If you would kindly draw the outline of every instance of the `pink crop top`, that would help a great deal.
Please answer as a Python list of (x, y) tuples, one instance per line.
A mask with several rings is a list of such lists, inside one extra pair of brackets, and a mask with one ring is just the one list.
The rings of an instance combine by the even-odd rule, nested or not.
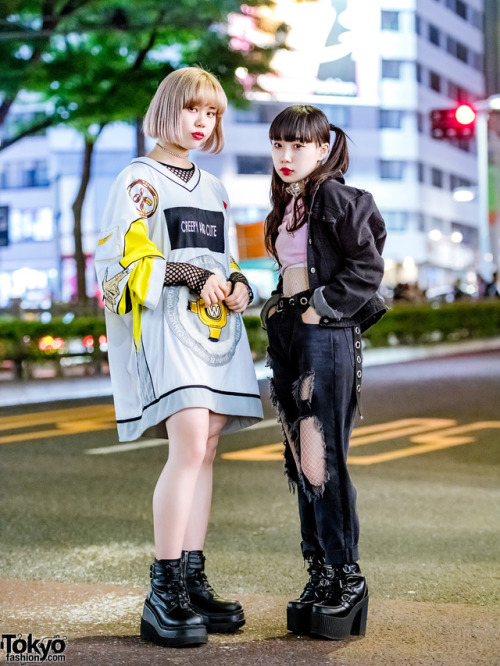
[(287, 231), (287, 226), (291, 224), (293, 219), (294, 205), (295, 200), (293, 197), (285, 209), (283, 220), (278, 229), (278, 236), (276, 240), (276, 249), (281, 266), (281, 274), (283, 275), (286, 269), (292, 266), (307, 266), (307, 224), (305, 224), (297, 230), (293, 232)]

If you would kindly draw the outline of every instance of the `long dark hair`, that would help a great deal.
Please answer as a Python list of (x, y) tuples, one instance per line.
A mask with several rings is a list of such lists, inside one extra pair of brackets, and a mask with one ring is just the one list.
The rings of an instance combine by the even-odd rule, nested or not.
[[(334, 132), (335, 136), (327, 160), (319, 165), (306, 179), (302, 200), (304, 208), (303, 216), (298, 215), (297, 204), (295, 210), (294, 221), (288, 230), (293, 231), (306, 224), (313, 194), (321, 183), (333, 177), (345, 174), (349, 165), (349, 157), (347, 145), (347, 136), (343, 130), (334, 125), (330, 124), (325, 114), (316, 107), (308, 105), (293, 105), (280, 112), (273, 121), (270, 127), (269, 134), (270, 141), (296, 141), (306, 143), (314, 142), (319, 146), (325, 143), (330, 143), (330, 132)], [(291, 196), (286, 190), (288, 186), (279, 176), (273, 167), (271, 186), (271, 197), (272, 209), (265, 221), (265, 242), (268, 252), (279, 262), (276, 252), (275, 244), (278, 234), (278, 228), (282, 222), (284, 213)]]

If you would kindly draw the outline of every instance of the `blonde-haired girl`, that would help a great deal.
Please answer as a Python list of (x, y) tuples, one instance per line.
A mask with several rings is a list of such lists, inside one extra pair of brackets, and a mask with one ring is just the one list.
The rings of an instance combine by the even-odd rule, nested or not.
[(106, 207), (96, 255), (97, 272), (106, 308), (110, 368), (120, 440), (133, 440), (143, 435), (169, 438), (169, 457), (154, 490), (153, 510), (156, 559), (151, 567), (151, 590), (145, 602), (141, 623), (141, 636), (162, 645), (177, 646), (206, 643), (208, 632), (232, 632), (245, 623), (240, 602), (223, 599), (210, 587), (205, 574), (203, 549), (211, 505), (213, 463), (219, 436), (253, 424), (262, 418), (260, 398), (246, 333), (240, 316), (253, 298), (248, 283), (231, 259), (228, 238), (228, 196), (221, 182), (189, 160), (189, 150), (198, 149), (217, 153), (223, 149), (222, 117), (228, 101), (216, 77), (195, 66), (174, 71), (163, 80), (153, 98), (144, 121), (144, 132), (157, 141), (149, 155), (135, 159), (115, 180)]

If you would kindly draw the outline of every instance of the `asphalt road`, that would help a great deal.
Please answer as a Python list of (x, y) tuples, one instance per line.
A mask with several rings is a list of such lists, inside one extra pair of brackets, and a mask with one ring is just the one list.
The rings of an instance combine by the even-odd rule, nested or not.
[(210, 578), (217, 588), (244, 601), (248, 624), (235, 636), (212, 636), (209, 645), (194, 651), (164, 650), (142, 643), (136, 634), (152, 551), (150, 503), (155, 481), (168, 452), (165, 443), (154, 440), (128, 445), (117, 444), (110, 399), (97, 399), (3, 408), (0, 417), (1, 492), (0, 523), (0, 615), (2, 631), (47, 636), (64, 633), (68, 638), (67, 664), (90, 665), (159, 663), (166, 664), (328, 664), (392, 666), (498, 664), (499, 577), (498, 552), (500, 441), (500, 352), (489, 352), (366, 368), (363, 380), (363, 419), (357, 422), (351, 442), (350, 459), (362, 527), (361, 564), (369, 580), (371, 609), (366, 639), (336, 643), (292, 636), (286, 633), (284, 611), (286, 600), (298, 594), (307, 577), (300, 557), (296, 502), (282, 474), (280, 435), (269, 403), (267, 381), (261, 383), (266, 419), (256, 427), (221, 439), (216, 465), (213, 509), (206, 548)]

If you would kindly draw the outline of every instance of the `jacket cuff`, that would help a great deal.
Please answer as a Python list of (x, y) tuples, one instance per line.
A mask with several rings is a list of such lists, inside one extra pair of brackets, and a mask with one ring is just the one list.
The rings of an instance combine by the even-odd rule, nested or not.
[(323, 294), (323, 290), (325, 289), (325, 285), (314, 290), (309, 302), (310, 304), (315, 310), (319, 316), (324, 317), (328, 317), (334, 319), (338, 321), (343, 318), (343, 313), (330, 307), (327, 302)]

